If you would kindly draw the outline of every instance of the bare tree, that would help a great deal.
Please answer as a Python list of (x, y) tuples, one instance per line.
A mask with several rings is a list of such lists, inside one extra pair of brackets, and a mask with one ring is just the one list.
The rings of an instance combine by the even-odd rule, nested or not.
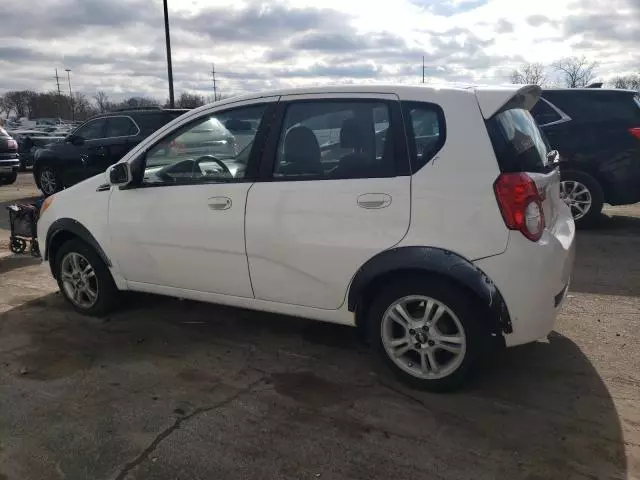
[(176, 103), (177, 108), (195, 108), (206, 104), (207, 103), (204, 97), (200, 95), (193, 93), (183, 92)]
[(614, 78), (611, 83), (613, 84), (614, 88), (625, 89), (636, 90), (640, 91), (640, 74), (620, 76)]
[(108, 95), (103, 91), (97, 91), (95, 95), (93, 97), (97, 105), (99, 112), (102, 113), (106, 112), (108, 108), (109, 102)]
[(582, 88), (588, 86), (596, 77), (596, 71), (598, 66), (598, 62), (590, 62), (586, 57), (582, 56), (583, 57), (571, 57), (565, 58), (553, 63), (553, 68), (560, 73), (565, 85), (570, 88)]
[(517, 84), (528, 84), (543, 85), (546, 80), (545, 66), (540, 63), (524, 63), (517, 69), (512, 72), (510, 78), (512, 83)]

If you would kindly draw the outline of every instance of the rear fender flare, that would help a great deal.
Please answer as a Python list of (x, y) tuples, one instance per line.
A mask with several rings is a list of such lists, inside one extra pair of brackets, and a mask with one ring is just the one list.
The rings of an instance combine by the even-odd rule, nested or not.
[(491, 332), (497, 333), (509, 333), (513, 331), (510, 317), (504, 300), (498, 289), (491, 279), (479, 268), (471, 262), (458, 254), (441, 248), (420, 246), (406, 246), (384, 251), (367, 261), (356, 273), (351, 283), (348, 294), (348, 311), (355, 312), (367, 288), (374, 281), (384, 275), (391, 274), (395, 271), (407, 270), (420, 271), (429, 274), (446, 277), (462, 285), (473, 292), (488, 307)]

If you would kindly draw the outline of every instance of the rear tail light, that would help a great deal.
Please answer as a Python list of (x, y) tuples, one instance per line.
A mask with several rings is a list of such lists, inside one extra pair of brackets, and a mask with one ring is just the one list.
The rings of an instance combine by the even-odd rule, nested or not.
[(494, 189), (501, 212), (507, 228), (520, 231), (524, 236), (533, 241), (540, 240), (545, 227), (545, 220), (542, 205), (542, 200), (535, 183), (526, 173), (502, 173), (494, 183)]
[(18, 150), (18, 145), (15, 139), (9, 139), (7, 142), (7, 144), (8, 148), (14, 150)]
[(633, 136), (640, 140), (640, 127), (635, 127), (637, 128), (630, 128), (629, 131)]

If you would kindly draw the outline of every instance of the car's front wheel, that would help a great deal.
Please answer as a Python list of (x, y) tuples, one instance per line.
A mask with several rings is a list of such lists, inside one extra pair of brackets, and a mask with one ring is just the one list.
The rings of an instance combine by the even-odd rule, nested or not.
[(46, 197), (54, 194), (63, 189), (57, 173), (54, 167), (50, 165), (46, 165), (39, 168), (37, 174), (37, 183), (40, 189)]
[(466, 293), (449, 282), (417, 277), (401, 281), (390, 282), (390, 286), (379, 292), (368, 313), (370, 341), (372, 346), (383, 361), (400, 379), (416, 387), (433, 391), (450, 391), (460, 387), (469, 380), (477, 366), (479, 354), (487, 343), (480, 327), (482, 320), (473, 308), (474, 302)]
[(101, 316), (112, 310), (117, 303), (118, 292), (107, 266), (91, 246), (77, 239), (64, 243), (56, 253), (54, 271), (60, 290), (65, 298), (75, 309), (81, 313), (94, 316)]

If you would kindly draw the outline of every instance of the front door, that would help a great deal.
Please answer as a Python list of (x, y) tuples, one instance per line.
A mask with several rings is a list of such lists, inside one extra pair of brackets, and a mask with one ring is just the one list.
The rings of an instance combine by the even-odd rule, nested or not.
[[(244, 234), (245, 202), (255, 176), (255, 164), (260, 148), (260, 139), (266, 112), (271, 112), (269, 100), (259, 105), (238, 105), (221, 110), (204, 112), (194, 120), (187, 120), (150, 147), (141, 159), (132, 161), (133, 172), (140, 171), (132, 185), (125, 189), (114, 189), (110, 200), (109, 225), (111, 242), (120, 271), (134, 289), (154, 290), (153, 285), (180, 289), (253, 298), (246, 257)], [(235, 139), (251, 131), (252, 135), (241, 149)], [(219, 137), (222, 129), (225, 135), (225, 144)], [(255, 124), (259, 125), (258, 131), (251, 128)]]
[(400, 242), (410, 226), (410, 186), (409, 163), (397, 96), (389, 94), (282, 96), (277, 117), (281, 119), (271, 132), (261, 167), (262, 181), (255, 184), (248, 193), (246, 225), (247, 253), (255, 297), (259, 299), (326, 309), (337, 309), (343, 304), (349, 283), (362, 264), (378, 253)]
[(64, 185), (72, 185), (81, 181), (95, 174), (91, 166), (103, 161), (106, 154), (103, 144), (103, 140), (105, 135), (106, 123), (106, 118), (99, 118), (88, 121), (72, 133), (76, 139), (73, 143), (67, 142), (64, 147), (67, 152), (63, 154), (66, 161), (64, 167), (60, 169)]
[(128, 116), (113, 116), (107, 118), (105, 137), (100, 143), (98, 155), (93, 156), (87, 164), (88, 175), (91, 176), (104, 172), (111, 165), (118, 162), (122, 157), (138, 143), (138, 136), (140, 130), (136, 123)]

